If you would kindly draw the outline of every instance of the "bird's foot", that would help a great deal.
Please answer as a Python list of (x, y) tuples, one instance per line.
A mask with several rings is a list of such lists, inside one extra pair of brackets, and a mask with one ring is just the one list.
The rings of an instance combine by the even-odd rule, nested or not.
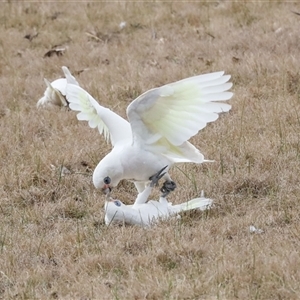
[(166, 197), (171, 191), (174, 191), (177, 186), (175, 182), (173, 181), (165, 181), (161, 189), (162, 195), (162, 197)]
[(166, 166), (163, 168), (158, 172), (150, 177), (149, 178), (150, 182), (151, 180), (150, 186), (153, 187), (158, 185), (158, 181), (166, 174), (166, 172), (162, 172), (169, 166)]

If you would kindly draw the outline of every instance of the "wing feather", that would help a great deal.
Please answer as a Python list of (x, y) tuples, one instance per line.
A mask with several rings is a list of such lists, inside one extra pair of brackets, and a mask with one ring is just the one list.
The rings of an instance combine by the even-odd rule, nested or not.
[(204, 103), (204, 102), (217, 101), (225, 101), (230, 99), (233, 95), (233, 93), (229, 92), (222, 92), (224, 93), (209, 94), (203, 95), (200, 101)]
[(228, 82), (230, 75), (224, 75), (224, 72), (216, 72), (214, 73), (206, 74), (192, 77), (157, 88), (148, 91), (137, 98), (127, 107), (127, 113), (132, 129), (134, 139), (147, 144), (153, 144), (158, 143), (160, 138), (166, 138), (168, 142), (176, 146), (180, 146), (205, 127), (207, 123), (215, 121), (218, 117), (218, 113), (230, 111), (231, 105), (217, 101), (227, 101), (232, 97), (233, 93), (227, 91), (232, 87), (232, 83)]
[(101, 106), (92, 96), (83, 89), (76, 85), (72, 84), (67, 84), (67, 94), (66, 96), (70, 104), (69, 105), (70, 109), (76, 111), (80, 111), (77, 115), (77, 119), (81, 121), (83, 120), (88, 122), (89, 126), (92, 128), (98, 128), (99, 133), (104, 135), (106, 141), (111, 140), (112, 145), (114, 146), (118, 143), (120, 143), (125, 140), (132, 138), (131, 128), (129, 123), (124, 119), (120, 116), (116, 114), (109, 109)]
[(63, 66), (62, 69), (64, 73), (65, 77), (67, 81), (67, 83), (72, 84), (74, 84), (79, 86), (79, 84), (76, 79), (71, 73), (67, 67)]
[(67, 106), (67, 103), (64, 97), (65, 96), (66, 80), (67, 79), (61, 78), (56, 80), (51, 83), (45, 78), (44, 79), (44, 83), (45, 81), (47, 87), (44, 93), (44, 95), (37, 103), (37, 107), (57, 106)]
[(203, 94), (220, 93), (228, 90), (232, 87), (232, 83), (224, 83), (226, 84), (217, 85), (219, 86), (214, 86), (204, 87), (202, 90), (202, 94)]
[(56, 105), (57, 106), (68, 106), (68, 104), (65, 98), (66, 94), (66, 87), (67, 83), (71, 83), (79, 86), (79, 85), (75, 78), (70, 72), (67, 67), (62, 66), (62, 69), (64, 73), (66, 78), (61, 78), (54, 81), (50, 83), (47, 79), (44, 79), (45, 82), (47, 87), (43, 97), (38, 101), (37, 106), (37, 107), (46, 106)]

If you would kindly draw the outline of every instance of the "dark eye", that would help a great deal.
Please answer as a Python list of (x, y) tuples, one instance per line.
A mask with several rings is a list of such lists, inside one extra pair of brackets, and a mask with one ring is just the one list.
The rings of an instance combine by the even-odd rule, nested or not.
[(110, 177), (105, 177), (104, 180), (103, 180), (105, 184), (110, 184), (111, 180)]
[(115, 199), (114, 204), (119, 207), (121, 206), (121, 202), (117, 200), (116, 201)]

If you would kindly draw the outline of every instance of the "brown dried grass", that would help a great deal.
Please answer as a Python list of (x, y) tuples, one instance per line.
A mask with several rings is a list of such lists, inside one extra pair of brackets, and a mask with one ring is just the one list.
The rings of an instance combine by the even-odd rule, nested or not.
[[(300, 11), (298, 3), (250, 3), (244, 2), (158, 3), (127, 2), (111, 3), (31, 3), (1, 3), (0, 60), (0, 169), (0, 299), (294, 299), (300, 298), (299, 185), (299, 155), (300, 143), (299, 100), (300, 72), (299, 29), (300, 17), (290, 11)], [(91, 171), (110, 148), (98, 134), (77, 120), (74, 113), (62, 110), (38, 111), (34, 106), (45, 90), (43, 76), (52, 81), (62, 76), (61, 65), (68, 66), (83, 87), (103, 104), (125, 117), (125, 108), (136, 96), (150, 88), (197, 74), (222, 70), (232, 75), (235, 95), (231, 102), (234, 108), (191, 140), (207, 157), (217, 162), (198, 166), (190, 164), (179, 166), (189, 178), (176, 168), (172, 168), (172, 176), (179, 185), (171, 200), (178, 203), (195, 196), (202, 189), (217, 202), (216, 208), (208, 213), (186, 213), (179, 222), (169, 221), (147, 230), (136, 227), (106, 227), (104, 223), (103, 198), (92, 186)], [(129, 203), (134, 199), (135, 191), (132, 184), (123, 182), (114, 195)], [(66, 49), (61, 56), (43, 57), (55, 44)], [(252, 223), (266, 232), (261, 235), (251, 235), (248, 228)], [(59, 169), (65, 165), (72, 173), (61, 178)], [(121, 31), (118, 26), (122, 20), (128, 25)]]

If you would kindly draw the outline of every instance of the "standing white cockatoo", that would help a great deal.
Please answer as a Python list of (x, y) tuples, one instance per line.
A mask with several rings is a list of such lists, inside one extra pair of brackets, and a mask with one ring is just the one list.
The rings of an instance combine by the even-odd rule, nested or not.
[(210, 208), (214, 200), (206, 198), (202, 195), (198, 198), (193, 199), (183, 203), (175, 205), (167, 201), (166, 196), (168, 195), (161, 195), (158, 201), (153, 200), (147, 201), (153, 188), (164, 174), (163, 172), (166, 167), (153, 176), (152, 175), (150, 184), (140, 193), (139, 193), (134, 205), (125, 205), (122, 201), (108, 197), (105, 203), (105, 225), (115, 224), (123, 224), (138, 225), (144, 227), (153, 225), (161, 220), (165, 220), (184, 211), (195, 209), (205, 210)]
[[(217, 101), (228, 101), (234, 94), (227, 91), (232, 87), (232, 83), (228, 82), (230, 75), (224, 75), (224, 71), (192, 77), (149, 90), (134, 100), (127, 108), (127, 114), (129, 122), (107, 108), (103, 107), (89, 94), (77, 85), (68, 84), (66, 95), (71, 110), (78, 111), (77, 119), (88, 121), (90, 127), (98, 129), (100, 133), (104, 133), (106, 140), (110, 139), (113, 147), (112, 151), (100, 161), (93, 173), (93, 182), (96, 188), (102, 189), (104, 193), (109, 193), (112, 187), (116, 187), (123, 178), (134, 182), (139, 192), (143, 191), (147, 182), (149, 182), (149, 177), (164, 166), (171, 166), (175, 163), (189, 162), (198, 163), (205, 161), (203, 155), (188, 140), (209, 123), (215, 121), (218, 117), (218, 113), (230, 111), (231, 105)], [(173, 190), (176, 186), (167, 172), (164, 177), (166, 181), (162, 189), (165, 192)]]
[(68, 78), (62, 78), (55, 80), (50, 83), (45, 77), (44, 80), (45, 82), (47, 87), (44, 93), (44, 96), (38, 100), (37, 105), (38, 108), (45, 107), (59, 106), (63, 106), (67, 107), (68, 103), (66, 99), (66, 91), (67, 83), (73, 84), (79, 86), (78, 82), (76, 81), (75, 77), (73, 77), (67, 67), (62, 67), (64, 74), (68, 75)]

